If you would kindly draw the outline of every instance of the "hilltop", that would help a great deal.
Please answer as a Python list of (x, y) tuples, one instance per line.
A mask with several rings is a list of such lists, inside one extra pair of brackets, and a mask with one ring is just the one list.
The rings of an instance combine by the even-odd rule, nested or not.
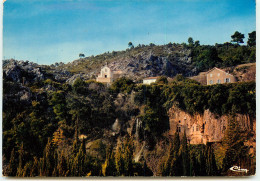
[[(78, 77), (85, 79), (95, 79), (100, 70), (106, 63), (110, 66), (112, 70), (120, 70), (123, 72), (123, 76), (129, 77), (135, 81), (139, 81), (145, 77), (166, 75), (164, 76), (173, 77), (179, 74), (181, 74), (186, 77), (197, 76), (200, 72), (207, 71), (216, 66), (220, 68), (230, 67), (232, 70), (236, 65), (255, 62), (255, 46), (252, 47), (248, 46), (241, 46), (237, 44), (226, 43), (222, 44), (217, 44), (213, 46), (208, 45), (190, 44), (182, 44), (170, 43), (166, 45), (156, 45), (152, 44), (148, 45), (139, 45), (135, 47), (132, 46), (123, 51), (118, 51), (108, 52), (95, 56), (81, 58), (65, 64), (61, 62), (50, 65), (39, 65), (22, 61), (16, 61), (19, 65), (24, 66), (37, 67), (41, 67), (41, 70), (50, 75), (52, 75), (53, 80), (61, 82), (74, 80)], [(6, 71), (10, 65), (14, 64), (15, 60), (6, 60), (4, 63), (4, 71)]]

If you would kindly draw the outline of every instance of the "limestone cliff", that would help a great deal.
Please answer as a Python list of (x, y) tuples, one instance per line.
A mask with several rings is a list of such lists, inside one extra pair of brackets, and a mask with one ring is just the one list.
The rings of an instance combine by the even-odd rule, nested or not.
[[(173, 136), (176, 131), (182, 133), (186, 132), (187, 137), (191, 144), (200, 144), (210, 142), (219, 142), (224, 136), (225, 131), (228, 125), (228, 120), (232, 117), (225, 115), (218, 117), (212, 113), (208, 109), (202, 114), (197, 114), (191, 115), (185, 112), (174, 106), (169, 110), (169, 115), (170, 127), (169, 134)], [(236, 114), (235, 118), (239, 123), (242, 130), (244, 131), (253, 133), (255, 135), (256, 124), (256, 120), (248, 115)]]

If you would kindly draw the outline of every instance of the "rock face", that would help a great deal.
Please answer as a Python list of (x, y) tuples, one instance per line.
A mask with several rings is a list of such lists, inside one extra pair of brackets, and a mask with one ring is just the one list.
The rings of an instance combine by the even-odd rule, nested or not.
[(120, 70), (123, 72), (122, 76), (125, 76), (130, 77), (135, 80), (141, 78), (157, 76), (164, 75), (171, 77), (181, 73), (182, 74), (186, 75), (195, 73), (190, 70), (189, 72), (186, 70), (190, 63), (191, 57), (190, 57), (190, 53), (187, 49), (184, 53), (185, 53), (183, 57), (173, 57), (155, 56), (150, 53), (144, 52), (142, 54), (135, 57), (129, 57), (120, 59), (110, 63), (107, 65), (113, 70)]
[(87, 78), (85, 74), (76, 74), (74, 75), (68, 79), (67, 78), (66, 83), (71, 84), (69, 85), (73, 85), (75, 81), (79, 78), (85, 80), (87, 80)]
[[(169, 115), (170, 127), (169, 134), (174, 135), (176, 131), (182, 133), (186, 132), (187, 137), (191, 144), (205, 144), (208, 142), (219, 142), (224, 136), (225, 131), (228, 125), (229, 116), (225, 115), (217, 118), (214, 114), (207, 110), (201, 115), (199, 114), (191, 115), (185, 112), (174, 106), (169, 110)], [(235, 118), (240, 125), (241, 129), (244, 131), (253, 132), (255, 135), (256, 127), (256, 120), (251, 118), (247, 115), (237, 114)]]
[(45, 77), (44, 73), (39, 65), (31, 62), (25, 61), (7, 60), (6, 59), (3, 63), (3, 69), (4, 75), (7, 79), (12, 81), (14, 82), (26, 84), (27, 83), (32, 83), (36, 81), (40, 81), (45, 79)]

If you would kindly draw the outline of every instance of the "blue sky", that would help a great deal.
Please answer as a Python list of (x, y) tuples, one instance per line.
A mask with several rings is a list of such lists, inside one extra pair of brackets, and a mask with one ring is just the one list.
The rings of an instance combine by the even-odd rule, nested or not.
[(14, 58), (20, 60), (27, 60), (44, 64), (51, 64), (55, 62), (69, 62), (78, 58), (79, 53), (83, 53), (87, 56), (94, 55), (109, 51), (125, 50), (129, 41), (133, 42), (133, 45), (154, 43), (157, 44), (166, 44), (170, 42), (174, 42), (178, 43), (187, 42), (188, 37), (193, 37), (194, 40), (199, 40), (201, 44), (208, 44), (223, 43), (231, 40), (230, 36), (237, 30), (245, 34), (245, 43), (247, 40), (248, 34), (256, 29), (255, 10), (255, 0), (7, 0), (4, 4), (4, 29), (3, 33), (4, 37), (4, 58)]

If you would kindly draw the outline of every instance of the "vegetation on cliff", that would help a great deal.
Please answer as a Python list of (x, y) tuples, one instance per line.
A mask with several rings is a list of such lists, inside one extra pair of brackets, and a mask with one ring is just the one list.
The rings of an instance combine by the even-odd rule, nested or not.
[[(185, 137), (181, 139), (180, 147), (174, 148), (179, 144), (170, 141), (164, 133), (169, 129), (169, 118), (166, 111), (174, 104), (190, 113), (202, 112), (207, 109), (217, 115), (241, 113), (255, 117), (255, 82), (251, 82), (205, 86), (179, 75), (173, 82), (167, 82), (163, 76), (157, 83), (150, 85), (135, 84), (132, 80), (125, 78), (119, 78), (110, 88), (94, 81), (84, 81), (78, 78), (72, 86), (55, 82), (51, 80), (46, 80), (33, 85), (29, 89), (19, 84), (4, 79), (3, 141), (4, 175), (31, 176), (41, 175), (48, 176), (125, 175), (153, 175), (145, 158), (139, 162), (134, 161), (133, 157), (139, 142), (145, 142), (147, 152), (152, 151), (159, 142), (168, 140), (172, 146), (169, 150), (169, 157), (162, 163), (160, 175), (201, 175), (202, 171), (196, 170), (202, 159), (212, 167), (207, 169), (216, 171), (207, 171), (205, 175), (220, 175), (221, 168), (215, 169), (214, 162), (215, 156), (211, 146), (207, 145), (200, 154), (196, 151), (196, 147), (189, 145)], [(119, 133), (111, 137), (111, 128), (116, 118), (120, 119), (122, 127)], [(141, 124), (138, 126), (139, 130), (127, 131), (128, 120), (139, 119)], [(86, 143), (100, 138), (104, 140), (86, 151)], [(225, 161), (234, 148), (226, 148), (226, 156), (223, 162), (228, 163), (222, 167), (226, 170), (231, 163)], [(174, 169), (177, 162), (183, 166), (180, 171)], [(118, 142), (115, 138), (129, 140), (122, 143)], [(52, 90), (43, 89), (47, 85), (52, 86)], [(86, 135), (86, 139), (79, 139), (81, 134)], [(98, 157), (92, 155), (97, 151)]]
[[(253, 136), (251, 132), (243, 132), (232, 117), (236, 114), (248, 115), (251, 119), (255, 119), (256, 113), (256, 85), (253, 81), (205, 86), (184, 76), (195, 75), (201, 71), (205, 71), (215, 66), (222, 67), (238, 65), (242, 63), (255, 62), (255, 32), (249, 34), (248, 46), (240, 45), (242, 36), (239, 32), (232, 35), (232, 40), (237, 44), (225, 43), (212, 46), (200, 44), (189, 37), (188, 43), (179, 44), (171, 43), (159, 46), (153, 44), (135, 46), (130, 42), (127, 50), (83, 58), (72, 63), (38, 67), (38, 65), (26, 62), (15, 62), (10, 66), (4, 61), (3, 92), (3, 174), (9, 176), (145, 176), (171, 176), (228, 175), (228, 168), (234, 164), (247, 165), (250, 170), (249, 174), (254, 174), (255, 164), (255, 153), (249, 153), (249, 146), (244, 143)], [(218, 146), (210, 143), (206, 145), (190, 145), (186, 135), (176, 134), (173, 139), (168, 136), (169, 124), (168, 111), (173, 105), (192, 115), (208, 110), (217, 116), (226, 115), (230, 116), (229, 124), (223, 140)], [(92, 79), (106, 61), (115, 67), (125, 69), (129, 76), (118, 79), (109, 87)], [(138, 83), (137, 76), (163, 75), (155, 83), (148, 85)], [(244, 67), (236, 67), (237, 71), (246, 71)], [(72, 75), (79, 72), (83, 74), (73, 77)], [(165, 76), (170, 76), (174, 80), (168, 80)], [(83, 77), (84, 72), (89, 75)], [(66, 82), (70, 76), (70, 81)]]

